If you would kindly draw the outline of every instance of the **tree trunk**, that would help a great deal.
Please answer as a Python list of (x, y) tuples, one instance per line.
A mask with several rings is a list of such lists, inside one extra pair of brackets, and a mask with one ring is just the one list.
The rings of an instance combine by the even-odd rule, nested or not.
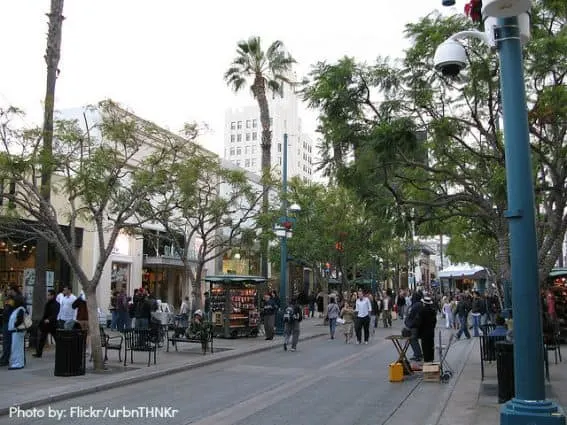
[[(55, 90), (61, 46), (64, 0), (51, 0), (51, 4), (48, 27), (47, 44), (45, 59), (47, 67), (46, 89), (44, 103), (43, 140), (43, 151), (41, 169), (41, 193), (46, 205), (50, 203), (52, 164), (53, 125)], [(32, 316), (35, 322), (40, 322), (46, 300), (46, 275), (48, 264), (48, 257), (49, 243), (43, 238), (38, 238), (36, 253), (36, 260), (34, 292), (32, 303)], [(30, 344), (35, 347), (35, 338), (30, 338)]]
[(100, 326), (98, 316), (98, 303), (96, 295), (96, 285), (91, 283), (89, 284), (83, 284), (83, 290), (86, 297), (90, 335), (90, 346), (93, 357), (93, 365), (95, 370), (99, 371), (105, 369), (102, 351), (100, 331)]
[(509, 238), (507, 233), (503, 233), (498, 236), (498, 276), (500, 281), (509, 280), (511, 279), (510, 270), (510, 265)]
[(202, 298), (201, 281), (203, 268), (203, 265), (199, 263), (196, 268), (195, 274), (192, 287), (193, 293), (194, 305), (199, 309), (203, 309)]
[[(262, 169), (262, 178), (264, 191), (262, 202), (262, 213), (267, 216), (269, 209), (269, 185), (271, 169), (271, 155), (272, 135), (270, 125), (269, 105), (266, 95), (264, 83), (262, 76), (257, 76), (253, 85), (252, 89), (257, 100), (260, 111), (260, 119), (262, 127), (261, 143), (262, 157), (261, 163)], [(262, 231), (264, 236), (261, 240), (261, 272), (263, 277), (268, 277), (269, 241), (265, 236), (269, 233), (271, 227), (269, 223), (264, 223)]]

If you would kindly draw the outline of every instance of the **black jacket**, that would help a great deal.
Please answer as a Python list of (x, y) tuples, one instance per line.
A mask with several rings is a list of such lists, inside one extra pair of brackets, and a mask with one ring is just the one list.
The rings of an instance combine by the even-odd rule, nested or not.
[[(56, 326), (57, 321), (57, 317), (60, 309), (60, 305), (54, 298), (45, 304), (44, 311), (41, 323), (42, 327), (51, 326)], [(49, 323), (45, 323), (45, 319), (49, 321)]]
[(458, 302), (456, 311), (458, 316), (462, 317), (466, 317), (472, 308), (468, 299), (463, 299)]
[(409, 313), (406, 318), (404, 322), (405, 327), (409, 329), (420, 329), (421, 325), (421, 321), (422, 319), (421, 315), (423, 308), (423, 304), (421, 301), (413, 302), (410, 308)]
[(418, 334), (420, 338), (431, 338), (435, 333), (435, 329), (437, 321), (437, 312), (434, 304), (424, 304), (421, 310), (420, 315), (420, 324)]

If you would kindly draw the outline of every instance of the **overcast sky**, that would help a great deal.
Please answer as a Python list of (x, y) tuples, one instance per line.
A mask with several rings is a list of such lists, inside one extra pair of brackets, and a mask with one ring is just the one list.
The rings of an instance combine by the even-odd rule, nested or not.
[[(236, 97), (225, 85), (222, 76), (235, 54), (236, 42), (252, 35), (261, 35), (265, 45), (276, 39), (281, 39), (298, 62), (296, 69), (299, 76), (305, 75), (316, 61), (333, 61), (345, 55), (372, 62), (378, 55), (400, 56), (408, 43), (403, 37), (403, 25), (442, 7), (441, 0), (289, 0), (282, 2), (263, 0), (159, 0), (65, 0), (61, 69), (56, 91), (56, 109), (62, 109), (81, 106), (110, 98), (126, 106), (138, 115), (174, 131), (181, 129), (184, 121), (206, 121), (214, 130), (205, 143), (209, 148), (221, 154), (224, 111), (228, 107), (252, 103), (249, 90)], [(2, 43), (2, 65), (0, 69), (0, 105), (13, 104), (26, 110), (29, 124), (40, 120), (45, 87), (45, 49), (49, 0), (0, 0), (0, 39)], [(303, 111), (304, 129), (314, 136), (315, 114)], [(446, 12), (461, 13), (463, 0), (457, 0), (457, 8)]]

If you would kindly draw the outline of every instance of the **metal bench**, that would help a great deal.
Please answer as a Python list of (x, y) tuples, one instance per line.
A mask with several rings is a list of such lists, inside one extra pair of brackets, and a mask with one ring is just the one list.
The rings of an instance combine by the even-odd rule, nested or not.
[(192, 338), (186, 336), (186, 327), (177, 326), (177, 322), (173, 330), (172, 334), (167, 333), (167, 346), (166, 351), (169, 352), (169, 347), (170, 343), (174, 346), (176, 351), (178, 351), (178, 343), (198, 343), (202, 344), (202, 351), (205, 356), (207, 348), (210, 342), (210, 351), (212, 355), (214, 352), (214, 346), (213, 342), (214, 338), (213, 327), (207, 324), (206, 328), (207, 336), (206, 340), (202, 340), (202, 339), (198, 337)]
[(130, 350), (130, 363), (133, 364), (133, 352), (148, 352), (148, 367), (150, 366), (152, 353), (153, 353), (154, 363), (155, 365), (157, 361), (158, 335), (155, 330), (147, 329), (127, 329), (124, 331), (125, 349), (124, 367), (126, 364), (128, 355), (127, 354)]
[(121, 352), (124, 340), (124, 337), (121, 335), (111, 336), (106, 333), (104, 327), (100, 325), (100, 333), (101, 347), (104, 348), (104, 361), (108, 360), (107, 354), (108, 350), (113, 350), (118, 351), (119, 361), (122, 362), (121, 356)]

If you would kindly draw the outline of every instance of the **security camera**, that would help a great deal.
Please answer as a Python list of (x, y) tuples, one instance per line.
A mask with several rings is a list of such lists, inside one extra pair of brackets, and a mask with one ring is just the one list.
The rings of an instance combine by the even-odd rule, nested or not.
[(444, 76), (451, 77), (455, 77), (459, 74), (461, 70), (465, 68), (467, 63), (467, 57), (465, 49), (462, 44), (457, 41), (449, 39), (438, 46), (434, 56), (434, 65), (436, 70), (441, 72)]

